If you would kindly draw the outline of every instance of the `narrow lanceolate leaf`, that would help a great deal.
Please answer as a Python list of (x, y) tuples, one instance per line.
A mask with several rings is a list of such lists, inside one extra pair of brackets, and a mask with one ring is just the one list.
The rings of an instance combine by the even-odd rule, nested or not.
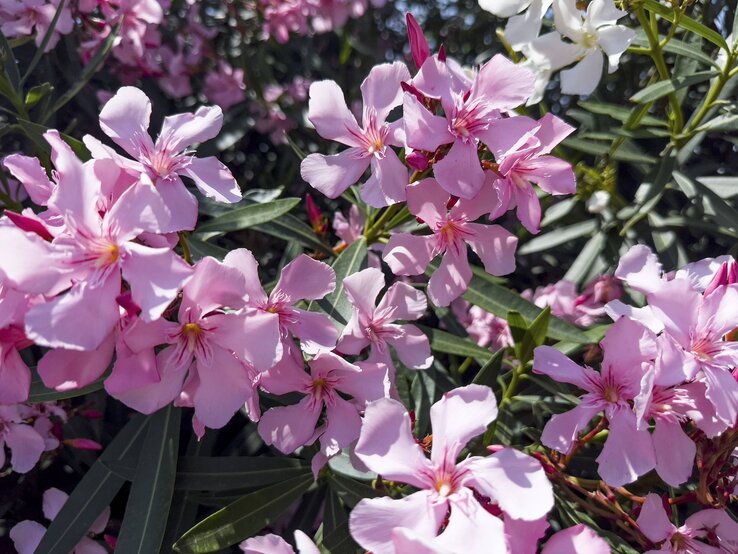
[[(706, 39), (726, 51), (730, 50), (724, 38), (717, 32), (683, 14), (678, 14), (678, 26), (688, 30)], [(659, 0), (644, 0), (644, 8), (659, 15), (665, 19), (674, 22), (677, 17), (675, 10), (659, 3)]]
[(229, 211), (224, 214), (204, 223), (198, 227), (197, 232), (228, 232), (240, 230), (269, 222), (285, 214), (294, 208), (300, 202), (300, 198), (286, 198), (258, 204), (249, 205)]
[(491, 388), (495, 386), (502, 366), (502, 361), (506, 350), (503, 348), (492, 355), (492, 356), (480, 369), (476, 376), (473, 378), (472, 383), (476, 384), (485, 385)]
[(5, 36), (0, 31), (0, 62), (3, 66), (5, 76), (13, 91), (17, 91), (21, 79), (18, 68), (18, 65), (13, 53), (12, 49)]
[(324, 298), (311, 303), (310, 309), (320, 308), (324, 312), (336, 323), (340, 331), (347, 324), (351, 316), (353, 307), (345, 293), (343, 282), (344, 278), (365, 268), (368, 251), (366, 241), (362, 238), (349, 245), (337, 258), (332, 265), (336, 275), (336, 289)]
[(438, 352), (474, 358), (482, 363), (486, 362), (492, 354), (490, 351), (485, 348), (480, 347), (469, 338), (456, 335), (437, 329), (423, 326), (419, 326), (424, 333), (429, 336), (432, 350)]
[(120, 552), (144, 554), (160, 551), (173, 494), (177, 463), (181, 410), (170, 405), (150, 417), (147, 432), (142, 447), (116, 548)]
[(644, 88), (629, 99), (633, 102), (638, 103), (652, 102), (682, 88), (692, 86), (708, 80), (718, 74), (716, 71), (703, 71), (688, 75), (675, 76), (667, 80), (660, 81)]
[(147, 425), (147, 419), (141, 415), (137, 415), (122, 429), (74, 489), (59, 513), (52, 522), (36, 551), (52, 554), (66, 554), (71, 552), (103, 510), (108, 506), (125, 482), (123, 478), (111, 471), (105, 466), (106, 462), (137, 456), (141, 448)]
[(332, 249), (318, 238), (312, 229), (302, 221), (296, 217), (290, 214), (285, 214), (279, 218), (264, 224), (256, 225), (252, 228), (257, 231), (271, 235), (289, 242), (297, 242), (306, 248), (321, 252), (330, 256), (334, 255)]
[(518, 249), (518, 254), (523, 255), (544, 251), (580, 238), (592, 235), (598, 227), (598, 223), (595, 219), (585, 220), (585, 221), (562, 227), (550, 232), (537, 236), (526, 243)]
[(208, 517), (185, 533), (174, 546), (175, 551), (185, 554), (199, 554), (219, 551), (256, 534), (282, 514), (309, 489), (313, 482), (312, 474), (308, 474), (292, 478), (246, 495)]
[[(473, 277), (463, 298), (473, 304), (497, 316), (506, 318), (510, 311), (517, 311), (530, 321), (536, 319), (542, 310), (513, 291), (505, 287), (488, 282), (477, 277)], [(580, 329), (565, 321), (555, 317), (551, 317), (548, 333), (548, 337), (558, 340), (564, 340), (583, 343), (587, 343), (589, 339)]]
[(295, 477), (310, 475), (310, 465), (301, 460), (292, 458), (244, 457), (216, 457), (194, 456), (180, 458), (178, 466), (175, 488), (181, 490), (225, 491), (234, 489), (255, 488), (263, 487)]

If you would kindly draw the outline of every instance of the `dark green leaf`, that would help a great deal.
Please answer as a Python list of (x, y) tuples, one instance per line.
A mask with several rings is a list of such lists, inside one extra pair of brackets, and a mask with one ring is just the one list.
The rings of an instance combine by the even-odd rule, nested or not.
[(598, 227), (598, 223), (596, 219), (591, 219), (576, 223), (568, 226), (560, 227), (550, 232), (535, 237), (527, 242), (518, 249), (518, 254), (523, 255), (548, 250), (555, 247), (586, 236), (590, 236)]
[(716, 117), (703, 124), (698, 130), (702, 132), (733, 131), (738, 130), (738, 114), (734, 113), (727, 114), (723, 114)]
[(303, 461), (298, 459), (282, 457), (278, 458), (262, 457), (216, 457), (194, 456), (181, 458), (178, 465), (177, 476), (175, 488), (185, 490), (224, 491), (240, 488), (262, 487), (291, 478), (308, 475), (311, 467)]
[(329, 486), (336, 492), (343, 502), (343, 503), (352, 508), (360, 501), (364, 498), (371, 498), (379, 496), (378, 492), (371, 487), (367, 482), (360, 481), (332, 472), (328, 474)]
[(19, 88), (21, 78), (19, 73), (18, 66), (11, 47), (3, 33), (0, 31), (0, 61), (3, 65), (4, 73), (11, 88), (16, 94)]
[[(20, 118), (16, 118), (18, 123), (30, 139), (45, 152), (50, 152), (50, 146), (42, 136), (49, 128)], [(74, 152), (83, 162), (90, 159), (90, 154), (84, 143), (64, 133), (60, 133), (61, 138), (68, 144)]]
[[(582, 108), (593, 113), (609, 116), (618, 121), (625, 122), (629, 120), (632, 113), (632, 109), (621, 105), (590, 101), (582, 101), (580, 100), (577, 105)], [(642, 125), (653, 126), (668, 127), (668, 123), (664, 120), (648, 115), (642, 117), (641, 121)]]
[(175, 551), (185, 554), (194, 554), (215, 552), (228, 547), (256, 534), (282, 514), (309, 489), (313, 482), (313, 478), (311, 474), (291, 478), (249, 494), (232, 503), (203, 520), (185, 533), (174, 546)]
[[(724, 38), (717, 32), (681, 13), (678, 17), (678, 26), (697, 34), (724, 50), (728, 51), (730, 50)], [(658, 0), (644, 0), (643, 6), (648, 10), (655, 13), (672, 22), (677, 21), (677, 15), (673, 9), (660, 4)]]
[[(698, 48), (676, 38), (672, 37), (666, 43), (663, 47), (664, 51), (696, 60), (706, 65), (715, 67), (719, 69), (716, 62)], [(649, 44), (648, 39), (642, 29), (638, 29), (636, 37), (632, 44), (643, 47), (648, 48)], [(664, 40), (662, 35), (659, 40)]]
[[(533, 320), (540, 314), (542, 310), (513, 291), (503, 286), (495, 284), (474, 276), (471, 281), (467, 292), (463, 295), (464, 299), (499, 317), (506, 318), (509, 311), (517, 311), (529, 320)], [(548, 336), (556, 340), (569, 340), (575, 342), (587, 342), (587, 338), (580, 329), (569, 323), (553, 316), (549, 328)]]
[(254, 226), (253, 229), (282, 239), (291, 242), (296, 242), (307, 248), (333, 256), (333, 252), (331, 248), (317, 238), (313, 230), (299, 219), (291, 214), (286, 214), (277, 219), (264, 224)]
[(345, 293), (343, 279), (365, 268), (368, 250), (366, 242), (363, 237), (354, 242), (341, 252), (332, 265), (336, 275), (336, 285), (335, 290), (324, 298), (311, 303), (310, 309), (320, 308), (324, 312), (337, 324), (339, 331), (343, 329), (350, 319), (353, 308)]
[(65, 554), (72, 551), (82, 537), (85, 536), (93, 522), (110, 503), (126, 481), (103, 465), (107, 461), (118, 460), (128, 456), (135, 456), (140, 450), (147, 420), (144, 416), (137, 415), (122, 429), (74, 489), (59, 513), (51, 523), (36, 551), (54, 554)]
[(212, 219), (199, 226), (197, 230), (198, 233), (214, 232), (228, 232), (235, 231), (267, 223), (287, 213), (300, 203), (300, 198), (286, 198), (258, 204), (249, 205), (231, 210), (222, 215)]
[(472, 357), (483, 363), (490, 358), (491, 352), (485, 348), (479, 346), (468, 338), (455, 335), (442, 330), (424, 326), (418, 326), (430, 339), (431, 349), (435, 351), (450, 354), (467, 357)]
[(482, 366), (472, 382), (475, 384), (485, 385), (492, 388), (496, 385), (498, 376), (501, 369), (502, 361), (504, 357), (505, 349), (501, 349), (493, 354), (493, 356)]
[(150, 417), (147, 431), (139, 458), (116, 548), (120, 552), (144, 554), (158, 552), (161, 548), (172, 498), (177, 465), (181, 411), (171, 404)]
[(682, 88), (692, 86), (708, 80), (718, 74), (716, 71), (703, 71), (692, 74), (680, 76), (675, 76), (667, 80), (660, 81), (644, 88), (630, 98), (630, 101), (637, 103), (645, 103), (654, 101)]
[(589, 239), (580, 252), (575, 260), (570, 266), (564, 278), (572, 282), (580, 285), (586, 280), (595, 261), (600, 254), (607, 240), (607, 236), (602, 232), (598, 232)]

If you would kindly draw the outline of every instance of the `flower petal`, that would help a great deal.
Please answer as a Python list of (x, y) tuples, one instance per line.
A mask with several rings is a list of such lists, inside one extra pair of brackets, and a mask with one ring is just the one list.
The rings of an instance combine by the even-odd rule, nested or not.
[(465, 239), (484, 264), (485, 271), (490, 274), (498, 276), (512, 273), (515, 269), (515, 253), (518, 242), (517, 237), (499, 225), (488, 225), (468, 223), (466, 227), (473, 231), (473, 235)]
[(314, 188), (330, 198), (337, 198), (350, 186), (356, 183), (370, 165), (371, 159), (362, 157), (360, 148), (351, 147), (335, 155), (328, 156), (321, 154), (310, 154), (302, 161), (300, 170), (302, 178)]
[(135, 140), (142, 135), (148, 137), (148, 130), (152, 108), (150, 100), (143, 91), (135, 87), (126, 86), (120, 88), (116, 93), (103, 107), (100, 113), (100, 128), (118, 145), (135, 158), (137, 157), (137, 152)]
[(335, 272), (329, 265), (302, 254), (283, 267), (279, 279), (274, 289), (273, 296), (278, 298), (284, 295), (286, 303), (293, 304), (301, 300), (315, 300), (320, 299), (335, 290)]
[(368, 75), (361, 85), (365, 113), (364, 120), (365, 127), (369, 122), (366, 115), (368, 109), (373, 109), (376, 113), (376, 122), (384, 122), (392, 109), (401, 104), (403, 92), (400, 86), (401, 81), (410, 81), (411, 76), (405, 64), (401, 62), (378, 64), (370, 70)]
[(215, 157), (211, 156), (204, 158), (192, 158), (189, 164), (184, 168), (183, 173), (192, 179), (201, 193), (207, 197), (219, 202), (228, 203), (235, 203), (242, 199), (240, 187), (229, 169)]
[(457, 140), (443, 159), (434, 165), (434, 176), (442, 188), (452, 195), (469, 199), (478, 194), (484, 183), (485, 177), (478, 157), (476, 144), (472, 141), (468, 142)]
[(285, 454), (290, 454), (299, 447), (307, 443), (313, 435), (323, 405), (311, 406), (311, 398), (306, 396), (297, 404), (286, 406), (280, 406), (269, 409), (262, 416), (258, 424), (258, 432), (266, 444), (275, 446), (279, 451)]
[(309, 90), (309, 99), (308, 118), (320, 136), (327, 139), (337, 141), (350, 146), (359, 146), (360, 142), (357, 137), (361, 135), (361, 131), (352, 112), (348, 108), (342, 90), (335, 81), (324, 80), (312, 83)]

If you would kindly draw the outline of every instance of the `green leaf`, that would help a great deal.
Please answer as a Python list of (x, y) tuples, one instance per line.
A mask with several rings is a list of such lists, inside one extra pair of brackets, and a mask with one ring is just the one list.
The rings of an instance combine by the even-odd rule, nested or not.
[(360, 501), (365, 498), (373, 498), (379, 496), (379, 493), (366, 482), (359, 481), (333, 472), (328, 474), (328, 481), (331, 489), (335, 491), (341, 499), (343, 503), (352, 508)]
[(334, 291), (322, 299), (311, 302), (309, 309), (314, 309), (318, 307), (327, 314), (329, 318), (335, 322), (341, 331), (351, 318), (353, 307), (345, 293), (343, 279), (365, 268), (368, 251), (366, 240), (362, 237), (348, 246), (345, 250), (341, 252), (332, 265), (336, 275), (336, 287)]
[(523, 255), (544, 251), (580, 238), (591, 235), (598, 227), (598, 223), (596, 219), (592, 219), (566, 226), (560, 227), (550, 232), (535, 237), (527, 242), (518, 249), (518, 254)]
[(286, 198), (263, 203), (249, 205), (231, 210), (222, 215), (212, 219), (199, 226), (197, 230), (198, 233), (212, 232), (230, 232), (252, 227), (269, 222), (287, 213), (300, 203), (300, 198)]
[(102, 389), (104, 384), (105, 376), (84, 387), (77, 389), (62, 391), (57, 391), (52, 389), (48, 389), (43, 383), (40, 378), (32, 380), (28, 402), (31, 403), (36, 403), (56, 401), (74, 398), (88, 394)]
[[(607, 115), (618, 121), (625, 122), (631, 118), (632, 109), (621, 105), (590, 101), (580, 101), (576, 104), (580, 107), (595, 114)], [(641, 120), (642, 124), (648, 126), (668, 127), (668, 123), (664, 120), (649, 115), (645, 115)]]
[(0, 31), (0, 61), (3, 65), (4, 73), (11, 88), (15, 93), (19, 88), (21, 79), (18, 68), (18, 64), (15, 58), (11, 47), (3, 33)]
[(204, 257), (210, 256), (222, 261), (228, 253), (228, 250), (222, 248), (207, 241), (198, 238), (192, 235), (188, 235), (186, 238), (188, 244), (194, 261), (198, 261)]
[(85, 536), (94, 521), (111, 502), (126, 481), (107, 468), (104, 462), (123, 459), (124, 457), (137, 456), (141, 448), (147, 420), (143, 415), (137, 415), (122, 429), (77, 485), (60, 511), (51, 523), (36, 552), (65, 554), (72, 551), (83, 536)]
[(232, 503), (198, 523), (183, 535), (174, 546), (175, 551), (185, 554), (194, 554), (215, 552), (228, 547), (256, 534), (282, 514), (309, 489), (313, 482), (312, 474), (291, 478), (249, 494)]
[[(506, 318), (509, 311), (517, 311), (527, 319), (531, 321), (538, 317), (542, 310), (513, 291), (509, 289), (474, 276), (469, 285), (467, 292), (463, 295), (464, 299), (499, 317)], [(584, 343), (588, 340), (582, 331), (573, 325), (559, 318), (552, 317), (547, 335), (556, 340), (567, 340)]]
[(602, 251), (607, 239), (607, 237), (604, 232), (597, 232), (586, 243), (574, 261), (565, 275), (564, 279), (580, 285), (584, 282), (589, 274), (593, 264)]
[(685, 193), (685, 195), (702, 204), (705, 213), (713, 217), (715, 222), (729, 229), (736, 229), (738, 224), (738, 212), (721, 197), (698, 181), (694, 181), (676, 170), (673, 174), (675, 181)]
[(119, 552), (146, 554), (160, 551), (174, 489), (178, 453), (181, 410), (170, 404), (150, 417), (147, 431), (139, 458), (116, 548)]
[(264, 224), (254, 226), (253, 229), (290, 242), (296, 242), (302, 245), (306, 248), (325, 253), (330, 256), (334, 256), (331, 248), (317, 238), (313, 230), (307, 225), (299, 219), (291, 214), (286, 214), (279, 218)]
[[(43, 137), (44, 133), (50, 129), (46, 126), (31, 122), (21, 118), (17, 118), (18, 123), (30, 139), (44, 152), (50, 153), (50, 146)], [(90, 159), (90, 154), (84, 143), (64, 133), (60, 133), (61, 138), (69, 145), (74, 152), (83, 162)]]
[(682, 88), (691, 86), (708, 80), (719, 73), (715, 71), (703, 71), (688, 75), (675, 76), (670, 79), (657, 82), (644, 88), (637, 93), (630, 97), (630, 101), (637, 103), (645, 103), (654, 101)]
[[(694, 20), (681, 13), (678, 17), (678, 26), (688, 30), (704, 38), (724, 50), (729, 51), (730, 49), (725, 40), (719, 33)], [(675, 23), (677, 16), (674, 9), (669, 8), (660, 4), (658, 0), (645, 0), (643, 4), (644, 8), (659, 15), (665, 19)]]
[(262, 487), (288, 479), (311, 474), (310, 465), (301, 460), (283, 457), (216, 457), (194, 456), (180, 458), (177, 471), (176, 489), (181, 490), (225, 491), (241, 488)]
[(738, 113), (721, 114), (708, 121), (698, 128), (698, 131), (703, 132), (730, 131), (734, 131), (738, 130)]
[(504, 348), (492, 354), (493, 355), (480, 369), (476, 376), (473, 378), (472, 383), (476, 384), (485, 385), (492, 388), (496, 385), (498, 376), (500, 372), (505, 352)]
[(21, 80), (21, 84), (25, 82), (33, 71), (42, 58), (46, 53), (46, 49), (53, 35), (54, 35), (57, 24), (65, 8), (67, 0), (60, 0), (57, 6), (53, 17), (50, 22), (42, 39), (31, 61), (27, 67), (25, 74)]
[(429, 336), (432, 351), (474, 358), (481, 363), (485, 362), (491, 357), (491, 352), (487, 349), (479, 346), (468, 338), (455, 335), (439, 329), (418, 325), (419, 329)]
[(47, 82), (40, 85), (35, 86), (28, 91), (25, 98), (25, 102), (26, 108), (30, 108), (34, 106), (42, 99), (54, 89), (50, 83)]
[[(666, 43), (662, 49), (667, 52), (696, 60), (706, 65), (715, 67), (720, 69), (716, 62), (697, 47), (696, 47), (676, 38), (672, 37)], [(642, 29), (637, 29), (637, 35), (632, 44), (638, 46), (649, 48), (649, 41)], [(666, 37), (660, 36), (658, 40), (662, 40)]]
[(87, 84), (97, 72), (102, 64), (106, 59), (119, 35), (121, 25), (117, 24), (111, 31), (102, 43), (101, 43), (93, 57), (84, 65), (84, 69), (78, 80), (57, 100), (49, 111), (44, 117), (45, 122), (62, 107), (75, 97)]

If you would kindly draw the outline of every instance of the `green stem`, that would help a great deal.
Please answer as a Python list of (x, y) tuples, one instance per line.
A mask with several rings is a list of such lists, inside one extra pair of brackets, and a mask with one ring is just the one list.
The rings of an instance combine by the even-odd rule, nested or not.
[(182, 249), (183, 253), (183, 257), (187, 263), (191, 265), (193, 264), (193, 260), (189, 246), (184, 232), (179, 232), (179, 243)]
[[(661, 43), (658, 38), (658, 34), (654, 32), (653, 21), (649, 21), (647, 16), (643, 7), (637, 7), (635, 13), (646, 35), (650, 47), (649, 54), (654, 62), (658, 73), (661, 80), (670, 80), (670, 73), (664, 58)], [(674, 135), (680, 133), (684, 126), (684, 121), (681, 106), (675, 92), (673, 92), (668, 95), (673, 121), (673, 129)]]
[(384, 228), (386, 223), (391, 220), (401, 207), (401, 204), (394, 204), (387, 207), (375, 221), (370, 225), (368, 230), (365, 233), (365, 237), (369, 245), (377, 241), (377, 240), (385, 230)]

